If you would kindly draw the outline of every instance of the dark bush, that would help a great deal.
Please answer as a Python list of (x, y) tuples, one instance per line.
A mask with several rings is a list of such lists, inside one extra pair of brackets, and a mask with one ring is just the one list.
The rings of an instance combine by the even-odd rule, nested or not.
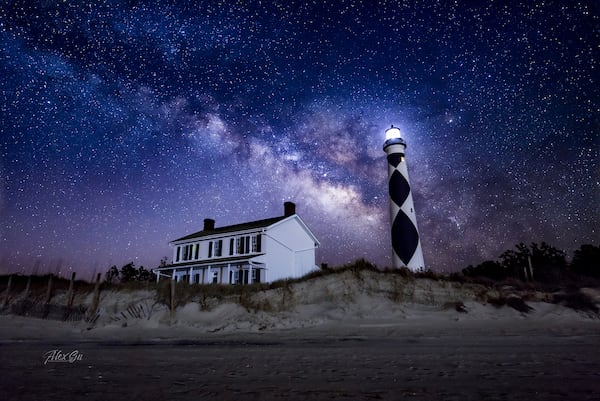
[[(538, 281), (550, 283), (555, 282), (560, 279), (560, 271), (566, 269), (567, 265), (566, 261), (565, 252), (544, 242), (537, 244), (535, 242), (528, 246), (522, 243), (515, 246), (516, 250), (508, 250), (500, 255), (502, 266), (507, 269), (512, 277), (518, 278), (526, 281), (532, 279)], [(529, 266), (530, 262), (533, 269), (533, 277), (529, 277)]]
[(413, 274), (415, 278), (422, 278), (431, 279), (437, 281), (441, 280), (445, 277), (444, 276), (431, 270), (425, 270), (421, 271), (418, 271)]
[(554, 303), (563, 305), (574, 310), (588, 312), (598, 313), (599, 309), (592, 299), (584, 293), (580, 291), (568, 291), (570, 292), (553, 294), (552, 301)]
[(396, 275), (400, 276), (404, 278), (413, 278), (415, 277), (413, 272), (409, 269), (405, 267), (399, 268), (392, 268), (386, 267), (383, 271), (383, 273), (388, 274)]
[(509, 271), (499, 263), (494, 261), (485, 261), (480, 264), (476, 266), (469, 266), (462, 270), (463, 275), (469, 277), (483, 277), (488, 278), (494, 280), (501, 280), (507, 278), (509, 275)]
[(586, 245), (582, 245), (579, 249), (574, 252), (574, 256), (571, 265), (571, 270), (579, 274), (600, 278), (600, 247), (588, 244)]
[(523, 299), (515, 296), (511, 296), (507, 297), (489, 298), (486, 301), (490, 304), (498, 308), (502, 307), (506, 305), (520, 312), (525, 313), (529, 312), (534, 309), (526, 304)]
[(443, 310), (451, 310), (451, 309), (461, 313), (468, 313), (466, 307), (463, 302), (459, 301), (454, 301), (456, 302), (449, 302), (445, 303), (442, 307)]

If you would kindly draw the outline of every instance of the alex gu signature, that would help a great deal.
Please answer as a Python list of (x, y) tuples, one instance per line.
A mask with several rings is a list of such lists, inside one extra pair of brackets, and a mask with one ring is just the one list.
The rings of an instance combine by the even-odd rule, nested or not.
[(66, 353), (58, 349), (57, 349), (46, 352), (44, 355), (44, 365), (51, 363), (72, 363), (83, 360), (83, 354), (76, 350), (71, 351)]

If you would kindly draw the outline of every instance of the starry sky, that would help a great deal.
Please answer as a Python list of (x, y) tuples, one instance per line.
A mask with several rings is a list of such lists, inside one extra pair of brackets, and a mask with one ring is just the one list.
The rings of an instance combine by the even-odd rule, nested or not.
[(282, 215), (284, 201), (294, 201), (302, 218), (322, 242), (315, 262), (339, 265), (362, 257), (382, 267), (391, 265), (387, 165), (382, 145), (390, 123), (400, 128), (408, 145), (406, 154), (426, 265), (435, 271), (453, 271), (493, 258), (520, 242), (545, 241), (570, 254), (583, 243), (599, 244), (600, 211), (599, 122), (599, 15), (596, 1), (291, 1), (46, 1), (12, 0), (0, 5), (0, 272), (81, 272), (83, 277), (131, 262), (155, 268), (163, 257), (173, 255), (167, 242), (200, 229), (204, 218), (216, 219), (216, 227)]

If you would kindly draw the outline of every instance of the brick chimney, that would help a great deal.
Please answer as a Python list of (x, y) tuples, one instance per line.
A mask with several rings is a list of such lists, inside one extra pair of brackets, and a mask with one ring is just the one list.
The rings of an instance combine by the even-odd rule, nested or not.
[(211, 219), (204, 219), (204, 226), (203, 231), (211, 231), (215, 229), (215, 220)]
[(295, 214), (296, 214), (296, 207), (295, 203), (289, 201), (284, 203), (284, 216), (287, 217), (291, 216)]

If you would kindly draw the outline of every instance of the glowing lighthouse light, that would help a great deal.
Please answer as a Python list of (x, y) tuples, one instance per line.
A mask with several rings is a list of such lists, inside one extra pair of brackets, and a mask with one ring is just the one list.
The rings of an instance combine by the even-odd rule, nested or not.
[(391, 128), (387, 129), (385, 133), (386, 138), (386, 141), (392, 139), (401, 139), (401, 134), (400, 130), (392, 125)]
[(406, 143), (402, 137), (400, 130), (392, 125), (385, 133), (386, 139), (382, 148), (387, 155), (388, 167), (391, 226), (392, 252), (393, 264), (395, 268), (407, 267), (411, 270), (416, 271), (424, 269), (424, 262), (410, 185), (405, 157)]

